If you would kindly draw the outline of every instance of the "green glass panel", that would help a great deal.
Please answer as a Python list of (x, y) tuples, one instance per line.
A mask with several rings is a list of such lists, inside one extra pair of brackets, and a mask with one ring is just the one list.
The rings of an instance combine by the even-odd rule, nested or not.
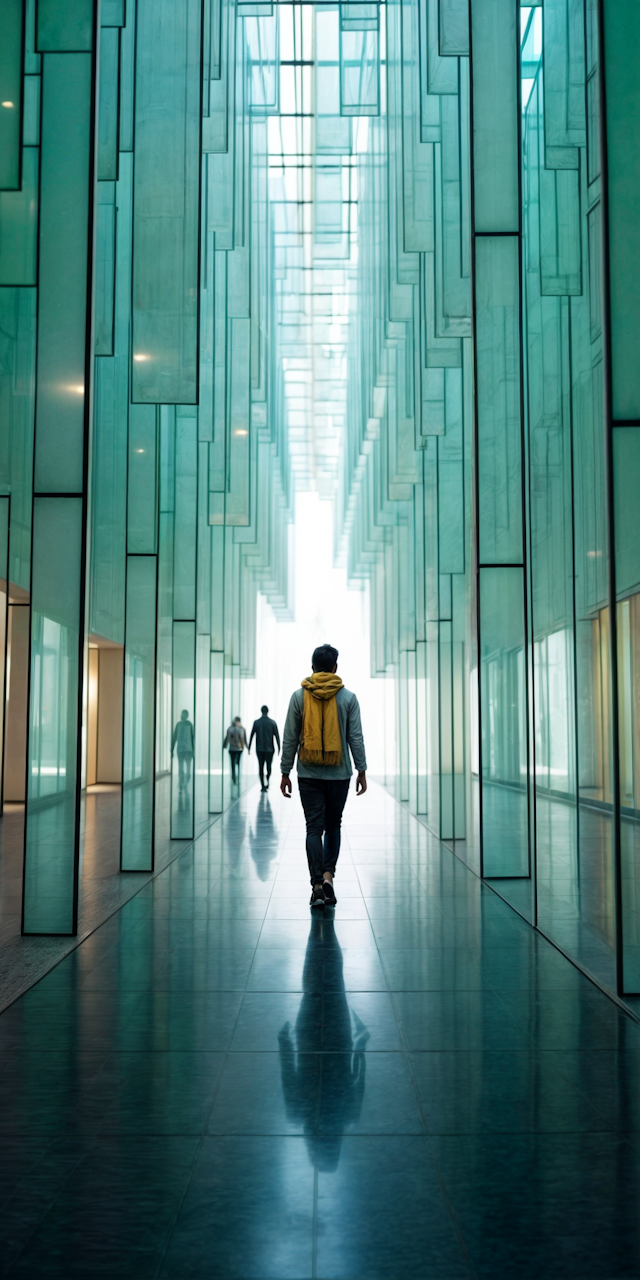
[(563, 0), (545, 0), (543, 11), (544, 107), (545, 164), (547, 168), (578, 169), (578, 148), (584, 146), (586, 138), (585, 103), (585, 22), (584, 5)]
[(101, 31), (100, 46), (98, 132), (97, 151), (97, 180), (113, 180), (117, 179), (118, 145), (119, 73), (120, 35), (118, 27), (108, 27)]
[(519, 242), (515, 236), (484, 236), (476, 239), (476, 309), (479, 530), (480, 563), (521, 563), (523, 554), (522, 532), (521, 412), (520, 401), (520, 329)]
[(156, 605), (157, 560), (155, 556), (127, 556), (124, 699), (124, 733), (121, 870), (152, 870), (154, 861), (155, 746), (154, 740), (155, 726)]
[(518, 124), (517, 7), (509, 0), (471, 0), (472, 66), (473, 97), (472, 118), (472, 160), (474, 184), (474, 222), (476, 233), (517, 232), (519, 227)]
[(0, 431), (0, 483), (5, 493), (11, 492), (10, 560), (9, 575), (12, 582), (23, 591), (29, 591), (30, 573), (33, 462), (33, 427), (35, 384), (36, 335), (36, 292), (33, 288), (0, 289), (0, 331), (2, 335), (3, 355), (0, 364), (0, 413), (4, 429)]
[[(132, 331), (133, 335), (132, 402), (195, 403), (197, 399), (198, 284), (200, 165), (200, 106), (201, 4), (196, 0), (177, 5), (171, 0), (138, 0), (135, 113), (135, 139)], [(183, 49), (183, 56), (176, 66), (175, 48)]]
[(635, 156), (640, 127), (640, 94), (635, 70), (640, 52), (640, 10), (633, 0), (620, 0), (617, 4), (603, 6), (606, 93), (607, 97), (606, 132), (609, 226), (609, 267), (611, 346), (611, 389), (613, 418), (619, 420), (640, 420), (640, 364), (638, 360), (636, 333), (637, 303), (640, 287), (640, 227), (637, 215), (640, 197), (640, 170), (630, 158)]
[(135, 0), (128, 0), (126, 7), (126, 25), (121, 33), (120, 52), (120, 104), (119, 127), (119, 152), (133, 152), (135, 83)]
[(480, 707), (481, 713), (483, 874), (487, 877), (513, 878), (529, 876), (527, 792), (527, 742), (524, 604), (524, 576), (521, 568), (481, 568), (480, 573), (480, 624), (481, 658)]
[(192, 838), (194, 833), (195, 735), (195, 666), (196, 658), (194, 622), (173, 622), (172, 678), (172, 705), (173, 713), (171, 785), (171, 838)]
[(189, 415), (178, 409), (175, 426), (175, 493), (174, 516), (174, 619), (194, 619), (196, 611), (196, 565), (198, 494), (198, 463), (197, 418), (193, 412)]
[(229, 490), (225, 508), (226, 523), (232, 525), (245, 525), (249, 523), (250, 442), (250, 320), (235, 319), (230, 322), (231, 333), (229, 347), (230, 364), (229, 385), (230, 403), (229, 416), (228, 471)]
[(341, 70), (340, 93), (342, 115), (372, 116), (379, 114), (379, 46), (377, 24), (373, 30), (346, 30), (342, 27), (341, 36)]
[(469, 53), (469, 7), (465, 0), (439, 0), (439, 50), (441, 55), (445, 56), (464, 55)]
[(98, 200), (96, 212), (95, 302), (94, 329), (94, 351), (97, 356), (110, 356), (114, 354), (115, 287), (116, 251), (116, 208), (113, 202), (114, 196), (112, 184), (99, 187), (99, 195), (104, 198)]
[(158, 411), (155, 406), (134, 405), (129, 407), (128, 492), (127, 546), (128, 554), (154, 554), (157, 549), (158, 502), (158, 432), (157, 425)]
[(37, 239), (38, 213), (38, 167), (39, 153), (35, 147), (25, 147), (23, 151), (22, 184), (20, 191), (0, 191), (0, 285), (28, 286), (36, 284)]
[(220, 651), (210, 651), (210, 722), (209, 795), (209, 812), (220, 813), (223, 809), (223, 765), (224, 761), (223, 744), (225, 735), (224, 712), (224, 653)]
[(31, 604), (31, 647), (25, 833), (24, 908), (23, 927), (25, 933), (71, 934), (75, 932), (79, 843), (78, 745), (79, 731), (80, 646), (83, 501), (79, 498), (34, 498)]
[(3, 0), (0, 16), (0, 190), (16, 189), (20, 186), (21, 130), (22, 98), (23, 88), (22, 68), (24, 7), (23, 0)]
[(123, 27), (125, 24), (126, 4), (125, 0), (101, 0), (100, 15), (101, 27)]
[(61, 5), (58, 0), (37, 0), (37, 21), (36, 32), (37, 48), (40, 53), (55, 52), (83, 52), (91, 50), (92, 46), (95, 4), (94, 0), (67, 0)]
[(91, 558), (91, 596), (90, 631), (121, 645), (124, 638), (127, 485), (126, 448), (126, 418), (118, 410), (120, 394), (118, 365), (112, 360), (98, 360), (96, 364), (94, 397), (93, 472)]
[(613, 433), (614, 489), (614, 517), (616, 564), (616, 589), (619, 598), (640, 591), (640, 540), (638, 536), (638, 486), (640, 482), (640, 427), (616, 429)]
[(35, 490), (42, 492), (81, 492), (83, 486), (87, 320), (87, 280), (89, 232), (89, 199), (92, 182), (91, 168), (92, 70), (90, 54), (50, 54), (44, 57), (40, 199), (38, 328), (38, 368), (36, 406)]
[(24, 79), (24, 107), (23, 130), (23, 142), (25, 147), (34, 147), (39, 146), (40, 136), (40, 95), (41, 79), (39, 75), (27, 75)]

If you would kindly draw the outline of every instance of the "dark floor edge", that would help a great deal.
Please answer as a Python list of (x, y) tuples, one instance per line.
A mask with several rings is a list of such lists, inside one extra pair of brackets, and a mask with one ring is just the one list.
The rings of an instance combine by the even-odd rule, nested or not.
[[(147, 878), (128, 898), (106, 914), (103, 918), (80, 935), (70, 936), (67, 948), (41, 971), (26, 980), (19, 990), (6, 997), (0, 992), (0, 1015), (9, 1008), (51, 972), (91, 936), (133, 899), (155, 879), (161, 875), (195, 844), (198, 839), (226, 816), (236, 804), (248, 794), (252, 787), (248, 787), (240, 795), (236, 797), (222, 813), (210, 815), (210, 821), (190, 840), (175, 852), (174, 856), (167, 861), (163, 867), (149, 873)], [(60, 935), (28, 935), (56, 941)]]

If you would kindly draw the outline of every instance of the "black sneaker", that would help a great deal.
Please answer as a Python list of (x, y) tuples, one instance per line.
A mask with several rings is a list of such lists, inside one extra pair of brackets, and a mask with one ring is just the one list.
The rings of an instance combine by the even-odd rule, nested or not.
[(318, 884), (313, 887), (313, 889), (310, 900), (310, 906), (313, 908), (323, 908), (326, 902), (322, 884)]
[(337, 905), (337, 900), (332, 883), (326, 880), (323, 883), (323, 891), (325, 903), (326, 905), (333, 906)]

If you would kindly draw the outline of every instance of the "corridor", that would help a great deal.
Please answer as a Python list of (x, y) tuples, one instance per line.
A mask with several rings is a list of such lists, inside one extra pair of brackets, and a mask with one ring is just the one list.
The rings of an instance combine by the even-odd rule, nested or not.
[(73, 1276), (235, 1280), (528, 1278), (622, 1280), (640, 1273), (637, 1204), (640, 1191), (640, 1027), (584, 977), (379, 786), (348, 802), (334, 916), (310, 919), (300, 802), (284, 800), (273, 786), (266, 796), (253, 789), (0, 1018), (1, 1276), (40, 1278)]

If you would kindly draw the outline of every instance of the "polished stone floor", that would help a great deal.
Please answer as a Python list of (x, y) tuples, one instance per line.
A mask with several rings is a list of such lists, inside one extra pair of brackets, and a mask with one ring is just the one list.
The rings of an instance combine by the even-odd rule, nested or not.
[(160, 1277), (164, 1280), (384, 1280), (533, 1279), (620, 1280), (640, 1275), (640, 1027), (585, 978), (378, 786), (348, 803), (335, 913), (310, 919), (300, 803), (252, 791), (0, 1018), (0, 1274), (21, 1277)]

